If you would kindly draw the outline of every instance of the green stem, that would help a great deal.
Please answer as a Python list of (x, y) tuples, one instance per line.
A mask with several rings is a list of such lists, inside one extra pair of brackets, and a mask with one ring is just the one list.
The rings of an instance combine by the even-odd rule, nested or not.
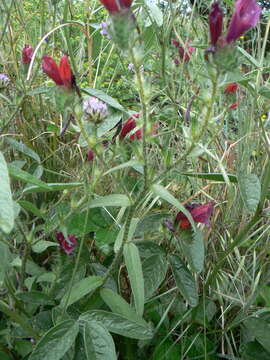
[(138, 89), (142, 111), (143, 124), (142, 133), (142, 146), (143, 150), (144, 172), (144, 189), (145, 191), (148, 187), (148, 159), (146, 138), (147, 134), (146, 133), (148, 121), (148, 112), (146, 96), (143, 83), (143, 76), (140, 69), (140, 64), (138, 64), (133, 48), (130, 48), (130, 54), (132, 62), (134, 65), (134, 69), (136, 76), (138, 85)]

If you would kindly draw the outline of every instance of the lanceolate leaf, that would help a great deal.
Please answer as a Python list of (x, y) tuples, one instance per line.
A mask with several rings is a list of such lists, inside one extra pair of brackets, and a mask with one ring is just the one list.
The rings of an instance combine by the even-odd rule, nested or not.
[(245, 326), (249, 331), (264, 348), (269, 352), (270, 352), (270, 329), (269, 322), (268, 324), (265, 320), (258, 318), (253, 317), (244, 321)]
[(185, 256), (186, 256), (188, 262), (191, 268), (198, 273), (202, 271), (204, 266), (204, 241), (202, 232), (198, 229), (196, 233), (194, 233), (188, 230), (183, 230), (180, 234), (179, 239), (179, 243)]
[(52, 328), (46, 333), (37, 344), (34, 350), (29, 359), (30, 360), (61, 360), (65, 354), (74, 343), (79, 330), (78, 323), (73, 320), (65, 320)]
[(116, 360), (117, 358), (114, 342), (112, 337), (106, 328), (100, 323), (96, 321), (92, 320), (84, 323), (83, 330), (83, 334), (85, 351), (87, 360)]
[(145, 291), (145, 297), (146, 299), (150, 298), (159, 287), (163, 281), (166, 275), (168, 266), (165, 257), (161, 255), (153, 255), (144, 261), (142, 266), (144, 279)]
[(0, 151), (0, 229), (2, 229), (5, 233), (9, 233), (13, 228), (14, 224), (14, 215), (13, 202), (11, 192), (8, 172), (7, 165), (5, 161), (4, 157)]
[(124, 247), (124, 258), (128, 273), (134, 299), (136, 311), (139, 316), (143, 317), (144, 305), (144, 281), (143, 277), (142, 266), (138, 249), (135, 244), (131, 243), (127, 243)]
[(147, 340), (151, 339), (153, 335), (153, 331), (149, 326), (147, 327), (137, 323), (138, 322), (131, 321), (121, 315), (101, 310), (96, 310), (92, 311), (89, 311), (83, 314), (79, 317), (79, 321), (82, 323), (94, 320), (102, 324), (108, 331), (121, 335), (125, 337), (132, 338), (140, 340)]
[(195, 307), (198, 303), (198, 295), (196, 283), (193, 276), (187, 268), (182, 262), (180, 258), (176, 255), (171, 255), (170, 258), (170, 262), (172, 269), (175, 281), (178, 288), (183, 297), (187, 300), (190, 305), (190, 306)]

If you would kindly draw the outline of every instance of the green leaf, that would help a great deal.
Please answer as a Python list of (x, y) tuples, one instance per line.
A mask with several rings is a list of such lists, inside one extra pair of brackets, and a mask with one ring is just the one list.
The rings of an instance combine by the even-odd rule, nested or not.
[(196, 233), (192, 233), (192, 232), (188, 230), (184, 230), (180, 232), (179, 237), (180, 237), (179, 242), (183, 252), (187, 259), (189, 264), (193, 271), (200, 273), (203, 270), (204, 266), (204, 241), (202, 232), (199, 229)]
[[(225, 176), (221, 173), (180, 173), (183, 175), (190, 177), (196, 177), (208, 180), (211, 180), (221, 182), (225, 182), (224, 177)], [(237, 183), (238, 182), (237, 177), (236, 175), (231, 174), (227, 174), (227, 176), (230, 182), (235, 183)]]
[(174, 278), (177, 286), (182, 295), (192, 307), (193, 307), (197, 306), (198, 302), (198, 295), (196, 283), (193, 276), (187, 268), (182, 262), (180, 258), (176, 255), (171, 255), (170, 258), (170, 262), (172, 269)]
[(74, 343), (79, 330), (78, 323), (73, 320), (65, 320), (52, 328), (45, 334), (37, 344), (32, 354), (30, 355), (29, 360), (61, 360), (65, 354)]
[(121, 170), (125, 168), (130, 167), (137, 165), (141, 165), (141, 163), (139, 161), (135, 160), (132, 160), (128, 161), (124, 163), (114, 167), (110, 169), (103, 174), (104, 176), (115, 171)]
[(242, 359), (249, 360), (258, 360), (258, 353), (260, 357), (259, 360), (269, 360), (270, 358), (270, 352), (266, 351), (257, 341), (252, 341), (254, 342), (249, 342), (240, 347), (242, 351), (243, 349), (242, 358)]
[(83, 329), (83, 334), (85, 351), (87, 360), (117, 360), (117, 357), (114, 342), (112, 337), (108, 331), (103, 325), (96, 321), (92, 320), (85, 323)]
[(8, 246), (4, 243), (0, 242), (0, 265), (1, 263), (0, 270), (0, 287), (1, 285), (1, 284), (4, 280), (6, 271), (7, 271), (10, 265), (12, 257)]
[(47, 249), (49, 247), (55, 247), (59, 246), (58, 243), (49, 241), (41, 240), (36, 243), (36, 244), (32, 246), (32, 250), (37, 253), (41, 253)]
[(121, 111), (122, 112), (126, 112), (122, 105), (119, 104), (119, 102), (104, 92), (102, 90), (89, 88), (84, 88), (86, 89), (82, 89), (82, 93), (83, 92), (89, 95), (94, 96), (103, 101), (112, 107)]
[(269, 352), (270, 352), (270, 326), (265, 320), (258, 318), (252, 317), (244, 321), (244, 325), (248, 330), (265, 349)]
[(119, 295), (115, 292), (110, 289), (106, 288), (105, 288), (100, 291), (100, 294), (103, 300), (111, 310), (114, 313), (119, 314), (131, 321), (133, 321), (144, 326), (147, 326), (147, 324), (142, 318), (138, 316), (134, 308), (128, 303)]
[(32, 203), (28, 201), (24, 200), (19, 200), (18, 203), (24, 210), (32, 212), (34, 215), (42, 219), (45, 219), (45, 217), (39, 209)]
[(27, 292), (23, 292), (16, 294), (17, 297), (25, 303), (28, 303), (40, 305), (53, 305), (54, 303), (53, 299), (46, 294), (38, 291), (31, 291)]
[(39, 155), (36, 153), (31, 149), (21, 142), (16, 141), (15, 139), (9, 138), (8, 137), (4, 140), (15, 149), (20, 152), (30, 157), (40, 164), (41, 161)]
[(40, 185), (34, 186), (30, 186), (24, 189), (22, 193), (24, 194), (25, 193), (41, 192), (48, 191), (59, 191), (68, 190), (83, 186), (83, 183), (50, 183), (46, 184), (46, 188), (43, 187), (45, 186), (38, 186)]
[(63, 298), (62, 298), (60, 306), (64, 307), (68, 299), (67, 306), (69, 306), (79, 300), (86, 295), (97, 288), (102, 285), (102, 278), (98, 276), (90, 276), (86, 278), (85, 278), (74, 284), (71, 290), (70, 296), (68, 298), (68, 294), (67, 292)]
[(10, 233), (13, 228), (14, 224), (14, 210), (12, 197), (9, 178), (8, 172), (8, 168), (3, 155), (0, 151), (0, 208), (0, 228), (6, 233)]
[(246, 51), (242, 48), (238, 46), (237, 45), (237, 50), (253, 65), (258, 68), (260, 67), (260, 66), (259, 62)]
[(257, 175), (253, 174), (243, 175), (241, 174), (238, 176), (238, 180), (240, 191), (241, 196), (244, 203), (246, 207), (249, 212), (255, 212), (259, 203), (261, 194), (261, 186), (260, 181)]
[(128, 320), (128, 319), (121, 315), (101, 310), (93, 310), (95, 311), (90, 311), (83, 314), (79, 317), (79, 321), (83, 323), (94, 320), (100, 323), (105, 327), (106, 327), (108, 331), (121, 335), (125, 337), (132, 338), (140, 340), (147, 340), (151, 339), (153, 335), (153, 331), (150, 327), (146, 327), (133, 321)]
[(268, 99), (270, 99), (270, 87), (266, 86), (262, 86), (259, 90), (259, 94)]
[(124, 255), (125, 263), (127, 268), (129, 279), (131, 285), (132, 291), (134, 298), (135, 306), (137, 314), (142, 317), (144, 310), (144, 281), (142, 269), (142, 266), (138, 249), (135, 244), (131, 243), (126, 243), (124, 246)]
[(194, 231), (196, 232), (197, 230), (196, 226), (193, 219), (191, 215), (186, 209), (174, 196), (170, 194), (168, 190), (162, 186), (158, 184), (156, 184), (152, 186), (152, 191), (153, 189), (154, 194), (160, 197), (164, 200), (168, 202), (182, 212), (188, 219), (192, 226)]
[(112, 129), (118, 124), (122, 117), (122, 113), (114, 114), (113, 115), (108, 117), (98, 126), (97, 131), (97, 136), (100, 137), (102, 136), (110, 130)]
[(168, 265), (164, 256), (160, 255), (153, 255), (145, 260), (142, 265), (143, 275), (144, 279), (145, 297), (147, 299), (149, 299), (159, 287), (165, 278), (167, 271)]
[(10, 177), (14, 178), (17, 180), (32, 184), (38, 186), (44, 190), (42, 191), (46, 190), (49, 191), (50, 189), (48, 185), (47, 184), (36, 177), (21, 169), (13, 165), (9, 164), (8, 167), (8, 169)]
[(114, 194), (106, 196), (97, 198), (91, 201), (89, 205), (89, 208), (104, 207), (110, 206), (121, 207), (130, 206), (131, 204), (130, 200), (129, 199), (126, 195), (118, 194)]

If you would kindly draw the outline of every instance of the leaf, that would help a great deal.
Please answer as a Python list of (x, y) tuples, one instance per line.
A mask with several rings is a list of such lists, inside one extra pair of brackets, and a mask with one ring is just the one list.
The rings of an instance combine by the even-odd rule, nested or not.
[(46, 294), (38, 291), (31, 291), (27, 292), (23, 292), (16, 294), (17, 297), (25, 303), (28, 303), (40, 305), (53, 305), (54, 303), (53, 299)]
[(114, 342), (112, 337), (106, 328), (96, 321), (92, 320), (85, 323), (83, 329), (83, 334), (85, 351), (87, 360), (117, 360), (117, 357)]
[(261, 194), (261, 186), (259, 178), (255, 174), (241, 175), (241, 173), (238, 177), (238, 180), (240, 191), (241, 196), (244, 203), (246, 207), (249, 212), (255, 212), (259, 203)]
[(197, 306), (198, 302), (198, 296), (197, 287), (194, 278), (190, 272), (182, 262), (180, 258), (176, 255), (171, 255), (169, 259), (170, 259), (170, 263), (172, 268), (174, 278), (177, 286), (179, 290), (182, 295), (192, 307), (193, 307)]
[(158, 288), (165, 278), (167, 271), (168, 266), (165, 257), (160, 255), (153, 255), (145, 260), (142, 265), (143, 275), (144, 279), (145, 297), (147, 299), (149, 299)]
[(86, 89), (82, 89), (82, 93), (83, 92), (91, 96), (94, 96), (103, 101), (112, 107), (121, 111), (122, 112), (126, 112), (122, 105), (119, 104), (119, 102), (104, 92), (102, 90), (89, 88), (84, 88)]
[(195, 233), (191, 233), (193, 232), (186, 230), (184, 230), (180, 232), (180, 236), (179, 242), (183, 252), (187, 259), (189, 264), (193, 271), (200, 273), (203, 270), (204, 266), (204, 241), (202, 232), (199, 230)]
[(36, 177), (21, 169), (13, 165), (9, 164), (8, 167), (9, 175), (17, 180), (32, 184), (38, 186), (44, 190), (50, 190), (49, 186), (47, 184)]
[(0, 151), (0, 228), (6, 233), (10, 233), (13, 228), (14, 224), (14, 210), (12, 197), (9, 178), (8, 168), (3, 155)]
[(257, 68), (260, 68), (260, 66), (259, 62), (246, 51), (242, 48), (238, 46), (237, 45), (237, 50), (253, 65)]
[(132, 160), (128, 161), (124, 163), (114, 167), (110, 169), (103, 174), (104, 176), (115, 171), (121, 170), (125, 168), (130, 167), (137, 165), (138, 165), (142, 164), (138, 161), (136, 160)]
[[(221, 173), (180, 173), (183, 175), (190, 177), (196, 177), (208, 180), (211, 180), (221, 182), (225, 182), (224, 177), (225, 176)], [(227, 176), (230, 182), (235, 183), (237, 183), (238, 182), (237, 177), (236, 175), (231, 174), (227, 174)]]
[(244, 325), (248, 330), (265, 349), (269, 352), (270, 352), (270, 326), (265, 320), (258, 318), (252, 317), (244, 321)]
[(79, 317), (79, 321), (83, 323), (94, 320), (100, 323), (105, 327), (106, 327), (108, 331), (121, 335), (125, 337), (132, 338), (140, 340), (147, 340), (151, 339), (153, 335), (153, 330), (149, 327), (145, 327), (133, 321), (128, 320), (124, 316), (101, 310), (93, 310), (95, 311), (90, 311), (83, 314)]
[(97, 198), (91, 201), (89, 205), (89, 208), (103, 207), (110, 206), (123, 207), (132, 205), (131, 204), (129, 199), (126, 195), (118, 194), (113, 194), (106, 196)]
[(34, 215), (40, 218), (45, 219), (45, 217), (39, 209), (32, 203), (28, 201), (23, 200), (19, 200), (18, 203), (24, 210), (32, 212)]
[(168, 190), (162, 186), (158, 184), (156, 184), (152, 186), (152, 189), (154, 193), (155, 194), (168, 202), (182, 212), (187, 217), (193, 228), (194, 232), (198, 231), (197, 230), (193, 219), (191, 215), (186, 209), (174, 196), (170, 194)]
[(140, 221), (137, 226), (135, 234), (142, 234), (145, 232), (157, 231), (165, 220), (169, 218), (171, 214), (167, 212), (157, 212), (148, 214), (147, 215), (140, 219)]
[(58, 243), (49, 241), (41, 240), (36, 243), (36, 244), (32, 246), (32, 250), (37, 253), (41, 253), (47, 249), (49, 247), (55, 247), (59, 246)]
[(129, 279), (133, 294), (134, 298), (135, 306), (137, 314), (142, 317), (144, 310), (144, 281), (142, 269), (142, 266), (138, 249), (135, 244), (131, 243), (126, 243), (124, 246), (124, 250), (123, 255), (124, 253), (125, 264), (127, 268)]
[(122, 113), (114, 114), (113, 115), (108, 117), (98, 126), (97, 131), (97, 136), (100, 137), (102, 136), (110, 130), (112, 129), (118, 124), (122, 117)]
[(128, 303), (119, 295), (115, 292), (107, 288), (106, 290), (105, 288), (100, 291), (100, 294), (103, 300), (111, 310), (112, 312), (123, 316), (128, 319), (128, 320), (133, 321), (144, 326), (147, 326), (147, 323), (139, 316), (137, 314), (134, 308)]
[(20, 152), (30, 157), (36, 161), (36, 162), (41, 163), (41, 161), (39, 155), (36, 153), (30, 148), (21, 142), (16, 141), (15, 139), (9, 138), (8, 137), (4, 140), (15, 149)]
[(102, 278), (98, 276), (90, 276), (88, 277), (83, 279), (73, 285), (69, 298), (68, 297), (68, 293), (65, 294), (61, 301), (60, 306), (64, 307), (67, 300), (67, 306), (69, 306), (79, 300), (86, 295), (97, 288), (102, 285)]
[(41, 192), (48, 191), (57, 191), (68, 190), (83, 186), (83, 183), (48, 183), (45, 189), (43, 186), (35, 185), (37, 186), (30, 186), (24, 189), (22, 193), (24, 194), (25, 193)]
[(270, 87), (266, 86), (262, 86), (259, 90), (259, 94), (268, 99), (270, 99)]
[(10, 265), (12, 257), (8, 246), (4, 243), (0, 242), (0, 265), (1, 263), (0, 270), (0, 287), (1, 285), (1, 284), (4, 280), (6, 271), (7, 271)]
[(258, 360), (258, 353), (260, 357), (259, 360), (269, 360), (270, 358), (270, 352), (268, 352), (256, 341), (252, 341), (254, 342), (249, 342), (241, 346), (241, 351), (243, 348), (242, 359), (249, 360)]
[(166, 255), (163, 249), (159, 245), (154, 242), (150, 241), (139, 241), (141, 242), (136, 242), (136, 246), (138, 247), (141, 259), (144, 260), (154, 255), (159, 255), (164, 256)]
[(30, 355), (29, 360), (61, 360), (65, 354), (73, 344), (79, 331), (78, 323), (73, 320), (65, 320), (52, 328), (45, 334), (37, 344), (32, 354)]

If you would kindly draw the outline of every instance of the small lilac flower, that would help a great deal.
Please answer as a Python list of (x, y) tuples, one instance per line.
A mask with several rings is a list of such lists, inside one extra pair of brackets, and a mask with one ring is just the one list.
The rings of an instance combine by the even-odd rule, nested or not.
[(67, 239), (65, 238), (63, 233), (61, 232), (57, 232), (56, 234), (56, 238), (62, 250), (68, 255), (72, 254), (73, 250), (76, 248), (77, 244), (77, 240), (75, 236), (76, 235), (68, 235), (68, 237)]
[(10, 79), (7, 75), (2, 73), (1, 75), (0, 73), (0, 89), (5, 88), (9, 85), (10, 81)]
[(109, 39), (111, 39), (111, 37), (108, 31), (109, 23), (105, 21), (102, 21), (100, 24), (101, 29), (100, 34), (108, 38)]
[(260, 17), (261, 9), (256, 0), (237, 0), (235, 4), (235, 10), (232, 16), (228, 31), (226, 38), (226, 43), (231, 43), (238, 39), (241, 36), (252, 27), (256, 26)]
[(163, 224), (165, 227), (168, 227), (166, 228), (172, 232), (175, 232), (175, 229), (173, 225), (172, 221), (171, 221), (167, 219), (167, 220), (164, 221)]
[(85, 116), (96, 122), (99, 122), (105, 119), (108, 115), (108, 110), (107, 106), (104, 102), (93, 96), (90, 96), (83, 101), (83, 108)]

